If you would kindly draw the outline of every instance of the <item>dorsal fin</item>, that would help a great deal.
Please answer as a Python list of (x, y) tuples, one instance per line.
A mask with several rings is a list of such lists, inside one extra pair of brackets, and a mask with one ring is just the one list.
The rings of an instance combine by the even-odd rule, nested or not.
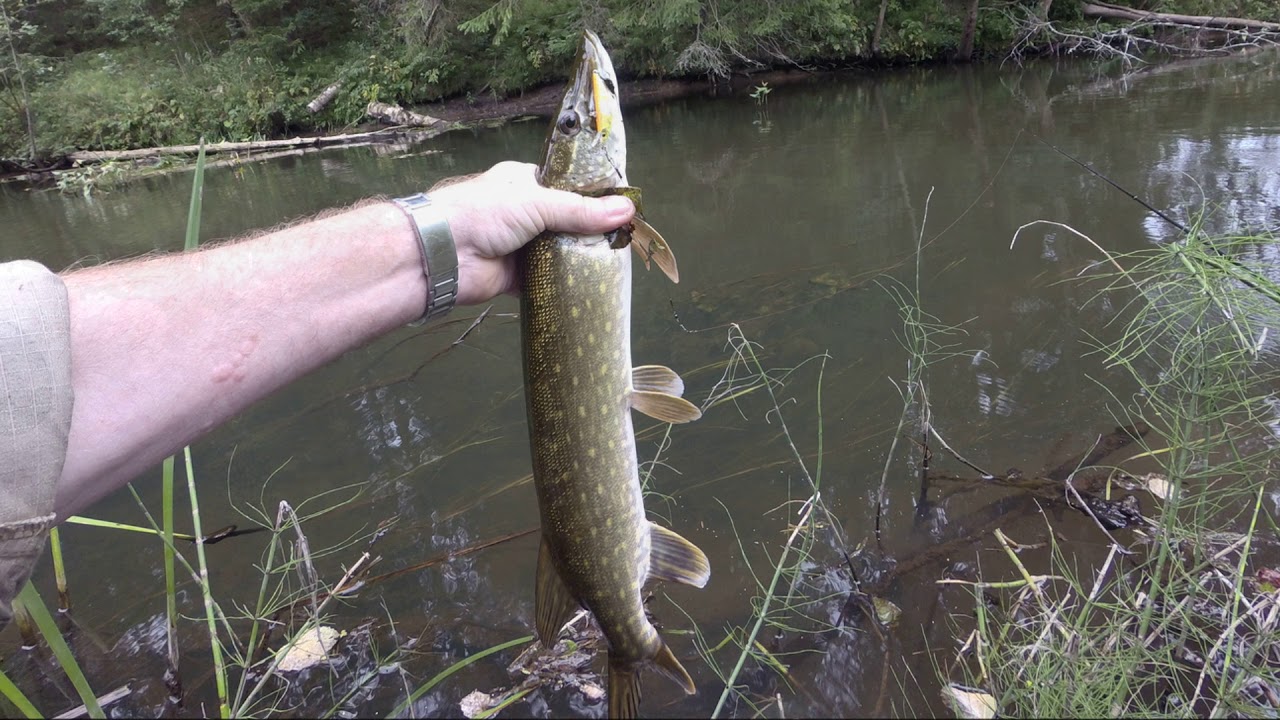
[(554, 645), (560, 630), (579, 606), (560, 576), (555, 566), (550, 548), (544, 536), (540, 543), (536, 575), (535, 604), (535, 623), (538, 636), (543, 646), (549, 648)]

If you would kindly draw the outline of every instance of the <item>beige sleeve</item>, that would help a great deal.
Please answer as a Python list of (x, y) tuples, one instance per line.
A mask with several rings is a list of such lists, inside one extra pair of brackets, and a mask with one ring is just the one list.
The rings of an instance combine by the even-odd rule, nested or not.
[(66, 455), (73, 399), (71, 380), (68, 297), (62, 280), (37, 262), (17, 261), (0, 264), (0, 467), (0, 627), (7, 623), (12, 616), (11, 602), (29, 576), (54, 519), (55, 493)]

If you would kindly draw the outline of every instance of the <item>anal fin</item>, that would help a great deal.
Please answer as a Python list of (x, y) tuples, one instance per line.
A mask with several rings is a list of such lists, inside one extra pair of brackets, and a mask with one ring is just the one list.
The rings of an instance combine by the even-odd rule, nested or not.
[(579, 606), (560, 576), (553, 559), (547, 540), (543, 537), (540, 543), (537, 566), (535, 598), (535, 619), (537, 634), (542, 645), (549, 648), (554, 645), (560, 630)]
[(680, 583), (700, 588), (705, 586), (710, 576), (710, 567), (707, 557), (700, 549), (675, 532), (654, 523), (650, 523), (651, 542), (649, 579), (654, 579)]

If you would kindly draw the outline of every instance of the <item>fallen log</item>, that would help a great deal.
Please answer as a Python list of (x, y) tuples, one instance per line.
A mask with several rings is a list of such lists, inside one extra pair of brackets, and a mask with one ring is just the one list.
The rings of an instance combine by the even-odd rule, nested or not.
[(365, 110), (370, 117), (397, 125), (428, 127), (441, 123), (440, 119), (406, 110), (397, 105), (371, 101)]
[(1082, 13), (1087, 17), (1096, 17), (1106, 19), (1151, 22), (1202, 28), (1229, 30), (1244, 30), (1270, 32), (1280, 32), (1280, 23), (1242, 18), (1218, 16), (1199, 16), (1136, 10), (1131, 8), (1100, 2), (1084, 2), (1082, 6)]
[(317, 96), (308, 103), (306, 107), (312, 114), (317, 113), (330, 103), (338, 93), (343, 83), (340, 81), (332, 84), (327, 87)]
[[(206, 154), (286, 148), (318, 147), (366, 142), (381, 139), (392, 140), (402, 134), (388, 128), (369, 132), (309, 137), (296, 137), (287, 139), (213, 143), (204, 145)], [(113, 151), (75, 151), (68, 156), (74, 164), (80, 164), (118, 160), (132, 160), (167, 155), (192, 155), (198, 153), (201, 146), (196, 144)]]

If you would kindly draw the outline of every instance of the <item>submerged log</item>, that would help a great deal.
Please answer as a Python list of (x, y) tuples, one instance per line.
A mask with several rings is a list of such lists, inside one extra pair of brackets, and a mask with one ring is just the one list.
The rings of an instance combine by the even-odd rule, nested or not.
[[(385, 129), (368, 132), (309, 137), (296, 137), (288, 139), (214, 143), (203, 146), (206, 154), (286, 148), (318, 147), (369, 142), (382, 139), (391, 140), (397, 137), (395, 133)], [(168, 155), (193, 155), (199, 152), (201, 146), (196, 144), (113, 151), (75, 151), (68, 156), (76, 164), (124, 160), (133, 160)]]
[(1269, 32), (1280, 32), (1280, 23), (1242, 18), (1218, 16), (1197, 16), (1139, 10), (1103, 2), (1086, 2), (1081, 5), (1084, 16), (1115, 20), (1140, 21), (1161, 23), (1191, 27), (1225, 30), (1243, 30)]
[(408, 111), (397, 105), (377, 102), (370, 102), (366, 111), (369, 116), (392, 124), (425, 127), (433, 126), (444, 121), (437, 118)]
[(339, 81), (331, 84), (317, 96), (308, 103), (306, 107), (312, 114), (317, 113), (330, 103), (336, 96), (341, 88), (343, 82)]

